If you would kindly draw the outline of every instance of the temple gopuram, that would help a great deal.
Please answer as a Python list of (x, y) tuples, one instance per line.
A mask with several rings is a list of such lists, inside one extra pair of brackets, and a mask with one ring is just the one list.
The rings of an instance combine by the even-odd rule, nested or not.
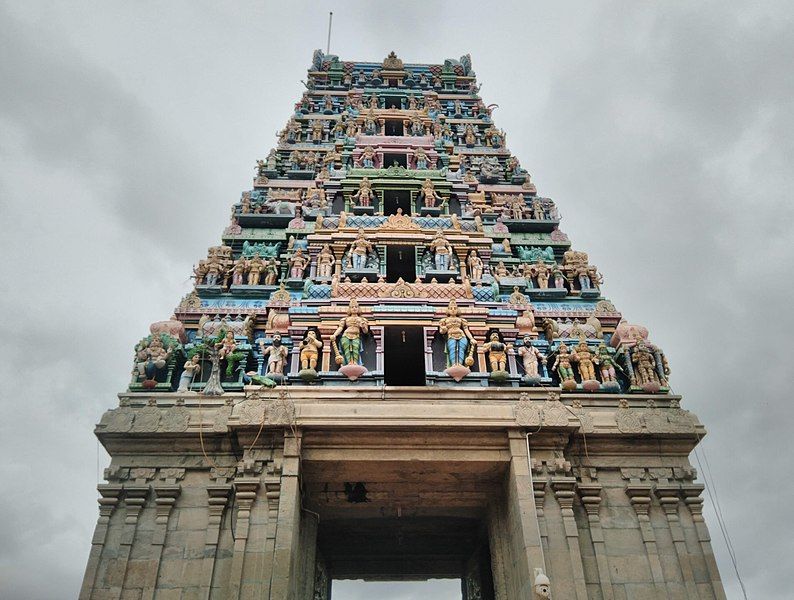
[(459, 579), (464, 600), (725, 598), (702, 512), (704, 488), (687, 458), (706, 430), (669, 387), (671, 368), (649, 329), (630, 321), (603, 295), (604, 276), (562, 230), (556, 201), (542, 195), (492, 119), (492, 106), (482, 101), (469, 55), (435, 64), (406, 64), (393, 52), (381, 62), (348, 62), (316, 50), (305, 86), (274, 146), (256, 164), (253, 183), (232, 206), (229, 225), (194, 268), (195, 286), (167, 320), (154, 322), (134, 348), (130, 384), (94, 431), (112, 459), (99, 490), (99, 515), (80, 598), (329, 600), (335, 579), (394, 580)]

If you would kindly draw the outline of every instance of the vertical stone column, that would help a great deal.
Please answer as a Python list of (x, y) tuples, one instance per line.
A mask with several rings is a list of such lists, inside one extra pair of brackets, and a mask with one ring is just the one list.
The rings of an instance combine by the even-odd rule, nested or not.
[(656, 486), (654, 491), (667, 518), (671, 533), (672, 540), (674, 545), (688, 598), (698, 598), (699, 596), (686, 546), (683, 530), (678, 512), (679, 506), (679, 486), (674, 484), (661, 483)]
[(221, 473), (219, 469), (213, 469), (216, 483), (207, 486), (208, 500), (208, 524), (205, 539), (205, 546), (202, 571), (201, 598), (205, 600), (209, 600), (211, 592), (220, 533), (220, 528), (225, 510), (233, 487), (227, 483), (227, 477), (223, 475), (233, 476), (233, 468), (229, 468), (228, 472)]
[(574, 588), (577, 600), (587, 600), (587, 593), (584, 572), (578, 538), (578, 530), (573, 511), (573, 503), (576, 493), (576, 479), (572, 477), (552, 477), (551, 486), (561, 510), (573, 577)]
[(107, 535), (110, 518), (116, 508), (121, 496), (123, 488), (120, 484), (100, 484), (97, 488), (100, 495), (99, 502), (99, 516), (92, 540), (92, 545), (80, 593), (79, 600), (89, 600), (92, 594), (101, 557)]
[(613, 600), (614, 596), (604, 537), (599, 514), (599, 510), (602, 500), (601, 496), (602, 486), (594, 481), (586, 483), (579, 483), (578, 490), (583, 505), (588, 516), (590, 534), (592, 539), (600, 583), (601, 592), (603, 600)]
[(301, 505), (299, 482), (300, 447), (301, 441), (300, 432), (296, 437), (287, 429), (284, 440), (284, 451), (278, 507), (277, 525), (273, 558), (270, 593), (269, 600), (292, 600), (296, 598), (298, 587), (298, 577), (296, 566), (296, 559), (300, 529)]
[(704, 488), (703, 484), (685, 484), (680, 487), (684, 502), (690, 511), (696, 530), (701, 549), (708, 572), (714, 596), (717, 600), (726, 600), (726, 597), (710, 541), (710, 536), (702, 514), (703, 499), (701, 495)]
[(184, 477), (185, 469), (177, 468), (167, 468), (160, 471), (161, 483), (153, 485), (156, 506), (155, 529), (152, 540), (152, 553), (151, 564), (148, 570), (142, 592), (142, 600), (152, 600), (155, 592), (160, 565), (167, 532), (168, 521), (173, 507), (182, 488), (176, 482)]
[[(549, 550), (548, 533), (544, 510), (544, 506), (546, 491), (548, 480), (543, 474), (543, 464), (533, 459), (532, 462), (533, 484), (533, 493), (535, 501), (538, 526), (541, 538), (542, 547), (545, 555)], [(552, 575), (551, 564), (548, 564), (546, 572), (550, 578)]]
[(516, 598), (532, 598), (535, 574), (534, 568), (545, 568), (539, 528), (537, 518), (533, 487), (531, 481), (526, 440), (521, 430), (516, 428), (508, 430), (508, 438), (511, 457), (508, 472), (506, 503), (507, 530), (509, 537), (509, 545), (512, 556), (512, 569), (508, 576), (512, 583), (511, 587)]
[(120, 598), (124, 588), (131, 550), (135, 537), (140, 512), (144, 507), (150, 491), (149, 481), (153, 479), (156, 471), (154, 468), (132, 468), (130, 472), (130, 478), (134, 483), (124, 484), (125, 504), (126, 511), (125, 522), (120, 541), (118, 560), (118, 571), (121, 575), (118, 587), (111, 586), (110, 597)]
[(256, 498), (260, 483), (259, 477), (238, 477), (234, 482), (235, 502), (237, 506), (237, 518), (235, 530), (234, 550), (230, 576), (228, 598), (239, 598), (242, 585), (243, 567), (245, 559), (245, 553), (249, 530), (251, 508)]
[(666, 588), (654, 532), (650, 520), (649, 513), (652, 500), (652, 488), (650, 484), (641, 483), (637, 480), (631, 480), (626, 487), (626, 492), (637, 515), (640, 529), (651, 571), (657, 598), (663, 600), (667, 598)]

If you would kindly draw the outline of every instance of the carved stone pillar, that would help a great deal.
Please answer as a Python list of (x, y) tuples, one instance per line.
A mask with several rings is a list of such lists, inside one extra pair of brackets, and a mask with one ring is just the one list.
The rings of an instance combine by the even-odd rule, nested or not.
[(603, 600), (613, 600), (614, 596), (604, 537), (600, 519), (599, 510), (602, 500), (601, 496), (602, 486), (594, 481), (586, 483), (579, 483), (578, 490), (583, 505), (588, 516), (590, 534), (593, 544), (602, 595)]
[(150, 490), (148, 482), (154, 478), (156, 469), (152, 468), (132, 468), (129, 474), (132, 483), (124, 484), (124, 503), (126, 511), (124, 528), (123, 528), (120, 542), (118, 560), (118, 572), (122, 575), (117, 587), (111, 585), (110, 597), (120, 598), (123, 590), (126, 579), (131, 548), (135, 538), (139, 516), (146, 503)]
[(229, 584), (229, 598), (240, 598), (245, 553), (249, 530), (251, 508), (255, 500), (260, 484), (259, 477), (239, 477), (234, 482), (235, 502), (237, 506), (237, 515), (235, 531), (234, 549)]
[(626, 487), (626, 492), (637, 515), (640, 529), (651, 571), (657, 598), (663, 600), (667, 598), (666, 588), (654, 532), (650, 520), (649, 513), (652, 500), (652, 488), (651, 484), (630, 482)]
[(680, 489), (686, 505), (690, 510), (709, 575), (714, 597), (718, 600), (726, 600), (726, 597), (710, 541), (710, 536), (702, 514), (703, 499), (700, 495), (705, 487), (701, 484), (683, 484)]
[(205, 547), (202, 572), (201, 599), (209, 600), (214, 572), (220, 533), (220, 528), (225, 510), (232, 490), (232, 485), (227, 483), (227, 477), (233, 476), (234, 468), (228, 468), (227, 472), (219, 473), (220, 469), (213, 469), (216, 483), (207, 486), (208, 500), (208, 523), (205, 540)]
[[(154, 596), (161, 559), (166, 537), (168, 521), (173, 507), (181, 490), (181, 486), (176, 484), (153, 485), (156, 507), (155, 530), (153, 534), (152, 544), (153, 548), (151, 564), (142, 592), (142, 600), (151, 600)], [(180, 469), (183, 473), (185, 469)]]
[(675, 484), (661, 483), (656, 486), (654, 491), (667, 518), (683, 579), (689, 598), (698, 598), (699, 596), (686, 546), (683, 530), (678, 512), (679, 504), (679, 486)]
[(106, 538), (110, 519), (120, 499), (123, 489), (120, 484), (100, 484), (97, 488), (100, 495), (99, 502), (99, 516), (92, 540), (92, 545), (80, 593), (79, 600), (89, 600), (96, 581), (96, 575)]
[(552, 477), (551, 486), (561, 509), (573, 577), (574, 588), (577, 600), (587, 600), (587, 592), (578, 537), (578, 530), (573, 511), (573, 503), (576, 493), (576, 479), (572, 477)]
[[(548, 481), (547, 477), (543, 473), (543, 465), (538, 461), (532, 460), (533, 484), (533, 493), (535, 501), (537, 518), (544, 556), (549, 550), (547, 523), (545, 518), (544, 507), (546, 488)], [(545, 566), (547, 574), (552, 578), (551, 564)]]
[(509, 544), (512, 561), (508, 563), (512, 566), (512, 571), (507, 578), (514, 582), (515, 598), (532, 597), (534, 581), (534, 569), (541, 567), (545, 569), (533, 487), (531, 482), (528, 451), (525, 437), (521, 431), (510, 429), (508, 435), (511, 458), (508, 470), (506, 505), (507, 530), (510, 534)]
[(278, 512), (270, 591), (270, 597), (288, 600), (295, 598), (299, 584), (296, 574), (296, 562), (301, 514), (300, 493), (298, 480), (300, 460), (300, 431), (296, 437), (289, 431), (285, 431), (283, 460), (278, 499)]

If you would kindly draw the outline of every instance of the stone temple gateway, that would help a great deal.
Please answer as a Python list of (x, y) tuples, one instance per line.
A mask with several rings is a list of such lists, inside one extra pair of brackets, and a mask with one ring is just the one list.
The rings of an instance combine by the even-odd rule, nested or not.
[(404, 64), (393, 52), (382, 62), (350, 62), (315, 51), (306, 88), (270, 154), (258, 161), (252, 189), (242, 192), (221, 239), (195, 267), (195, 289), (182, 300), (171, 319), (154, 323), (135, 348), (131, 383), (95, 430), (112, 459), (99, 490), (99, 515), (80, 597), (84, 599), (329, 599), (334, 580), (460, 578), (465, 600), (725, 598), (702, 513), (702, 488), (687, 457), (706, 431), (669, 388), (670, 366), (647, 328), (628, 322), (602, 292), (602, 275), (562, 232), (555, 202), (539, 194), (481, 99), (469, 56), (436, 64)]

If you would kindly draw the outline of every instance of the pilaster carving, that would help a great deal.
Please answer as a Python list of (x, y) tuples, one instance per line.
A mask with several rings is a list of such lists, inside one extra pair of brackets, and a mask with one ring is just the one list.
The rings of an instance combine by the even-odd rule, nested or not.
[(606, 600), (612, 600), (614, 596), (611, 581), (611, 577), (603, 532), (601, 525), (599, 510), (602, 502), (602, 487), (595, 479), (595, 469), (588, 469), (588, 479), (593, 478), (586, 482), (579, 482), (577, 489), (583, 506), (588, 516), (590, 536), (593, 544), (597, 567), (602, 598)]
[(719, 572), (710, 541), (710, 536), (703, 517), (703, 499), (701, 495), (704, 489), (703, 484), (686, 483), (681, 485), (680, 490), (685, 505), (689, 508), (695, 527), (708, 572), (714, 597), (719, 600), (726, 599)]
[[(662, 569), (658, 554), (654, 532), (650, 522), (649, 512), (652, 500), (652, 486), (647, 483), (642, 483), (631, 477), (625, 491), (637, 515), (642, 536), (654, 583), (656, 594), (659, 599), (667, 598), (665, 583)], [(645, 477), (644, 469), (639, 469)]]
[(119, 484), (98, 484), (97, 489), (100, 495), (98, 499), (99, 509), (99, 516), (92, 540), (92, 545), (79, 597), (80, 600), (89, 600), (94, 585), (99, 563), (105, 543), (110, 519), (121, 498), (123, 487)]
[[(551, 478), (551, 486), (561, 510), (572, 571), (577, 600), (587, 600), (587, 593), (584, 573), (578, 537), (578, 528), (574, 518), (573, 505), (576, 494), (577, 480), (573, 477), (557, 476)], [(567, 469), (570, 470), (570, 462)]]

